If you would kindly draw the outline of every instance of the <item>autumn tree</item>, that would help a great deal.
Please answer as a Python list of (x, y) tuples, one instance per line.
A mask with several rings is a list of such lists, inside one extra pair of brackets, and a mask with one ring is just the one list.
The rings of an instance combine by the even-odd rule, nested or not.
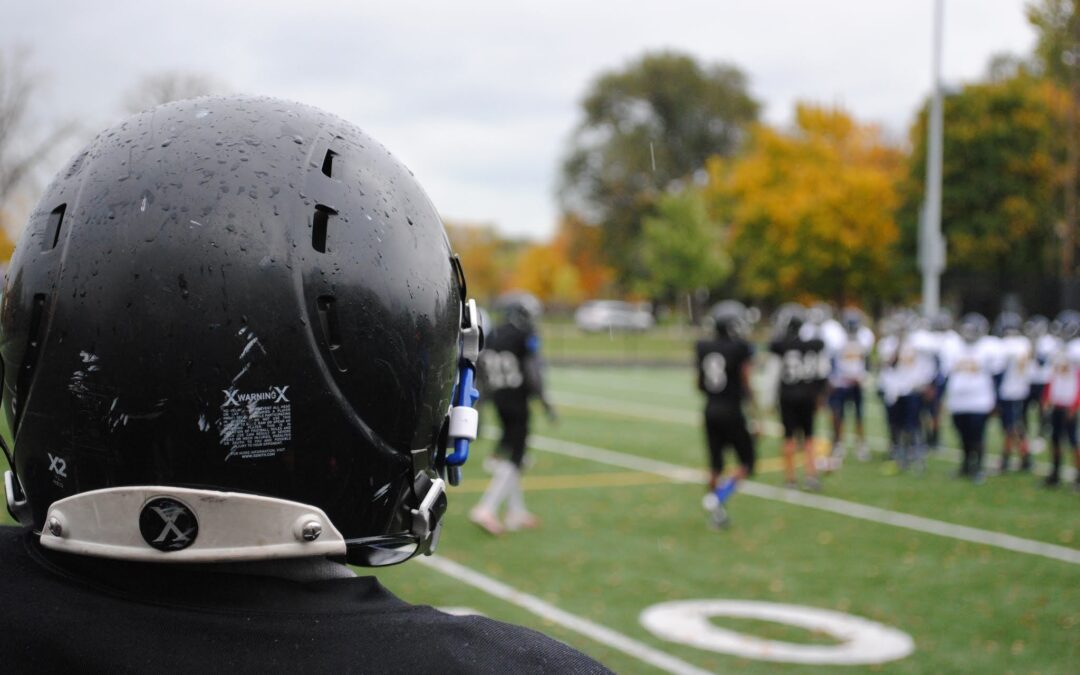
[(576, 269), (581, 299), (592, 299), (611, 294), (616, 271), (606, 263), (603, 250), (602, 233), (597, 227), (590, 226), (574, 214), (565, 214), (560, 221), (553, 243), (563, 251), (563, 257)]
[(566, 257), (566, 251), (555, 242), (533, 244), (521, 253), (510, 279), (511, 288), (529, 291), (547, 305), (573, 306), (584, 300), (578, 271)]
[[(1054, 229), (1062, 214), (1060, 195), (1064, 149), (1054, 130), (1062, 124), (1069, 103), (1064, 92), (1045, 79), (1037, 78), (1021, 68), (1014, 77), (968, 85), (944, 98), (942, 228), (947, 244), (947, 269), (944, 288), (965, 296), (964, 300), (987, 311), (1000, 310), (989, 301), (977, 302), (977, 295), (999, 297), (1006, 292), (1025, 292), (1033, 302), (1043, 293), (1040, 278), (1055, 277), (1062, 247)], [(926, 112), (925, 107), (910, 132), (912, 150), (901, 192), (903, 203), (897, 217), (902, 228), (905, 259), (915, 257), (919, 216), (922, 207), (926, 161)]]
[(751, 132), (747, 152), (735, 161), (712, 160), (705, 194), (713, 206), (730, 223), (731, 255), (737, 265), (735, 277), (741, 294), (769, 302), (822, 297), (841, 303), (852, 299), (867, 303), (896, 291), (895, 262), (898, 231), (893, 215), (899, 201), (894, 187), (901, 170), (901, 153), (884, 141), (878, 128), (857, 123), (840, 109), (801, 104), (797, 106), (795, 127), (790, 133), (758, 125)]
[(645, 273), (638, 281), (641, 290), (646, 296), (669, 302), (682, 294), (701, 289), (714, 288), (723, 282), (731, 272), (731, 260), (724, 247), (723, 230), (718, 222), (711, 218), (700, 190), (690, 188), (677, 192), (673, 191), (659, 198), (655, 214), (645, 217), (641, 244)]
[(490, 304), (498, 295), (511, 287), (510, 280), (518, 263), (521, 251), (525, 248), (526, 244), (501, 237), (493, 226), (487, 225), (452, 223), (447, 222), (446, 227), (453, 249), (461, 258), (470, 296), (475, 298), (483, 304)]
[(643, 271), (638, 245), (645, 216), (651, 213), (660, 195), (674, 182), (684, 180), (703, 169), (708, 156), (730, 156), (743, 138), (746, 126), (756, 118), (759, 104), (748, 94), (746, 76), (730, 64), (701, 64), (685, 54), (667, 51), (647, 54), (619, 70), (602, 73), (588, 90), (582, 104), (583, 117), (573, 136), (568, 155), (563, 162), (560, 195), (563, 208), (602, 228), (604, 251), (625, 288)]

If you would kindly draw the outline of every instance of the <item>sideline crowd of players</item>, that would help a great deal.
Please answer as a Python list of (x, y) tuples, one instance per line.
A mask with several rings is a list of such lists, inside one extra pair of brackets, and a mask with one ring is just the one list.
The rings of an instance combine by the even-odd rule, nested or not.
[[(860, 311), (846, 308), (837, 321), (827, 304), (808, 308), (789, 303), (777, 310), (764, 364), (766, 388), (774, 393), (783, 429), (783, 457), (786, 488), (797, 488), (795, 462), (797, 448), (804, 457), (803, 490), (820, 491), (819, 470), (838, 470), (850, 446), (861, 462), (872, 458), (863, 423), (865, 399), (874, 392), (884, 407), (888, 431), (886, 456), (888, 471), (923, 472), (928, 454), (937, 452), (945, 412), (951, 420), (963, 452), (957, 476), (982, 484), (987, 474), (986, 429), (993, 416), (1002, 424), (1002, 448), (994, 471), (1032, 471), (1032, 450), (1050, 439), (1051, 469), (1041, 480), (1050, 488), (1062, 480), (1063, 445), (1067, 445), (1080, 469), (1077, 439), (1077, 410), (1080, 405), (1080, 313), (1069, 309), (1053, 320), (1003, 311), (992, 325), (984, 316), (970, 312), (955, 323), (946, 311), (928, 319), (910, 311), (897, 311), (877, 324), (881, 335), (875, 335)], [(709, 312), (714, 335), (696, 343), (697, 387), (706, 395), (705, 426), (711, 470), (704, 506), (717, 527), (727, 523), (726, 503), (741, 479), (753, 473), (755, 461), (754, 435), (761, 417), (748, 381), (754, 351), (749, 339), (751, 313), (738, 302), (724, 301)], [(823, 405), (831, 411), (831, 451), (814, 456), (815, 416)], [(724, 449), (733, 446), (741, 466), (724, 480)], [(847, 443), (843, 433), (848, 412), (854, 413), (855, 443)], [(742, 409), (748, 404), (755, 413), (749, 426)]]

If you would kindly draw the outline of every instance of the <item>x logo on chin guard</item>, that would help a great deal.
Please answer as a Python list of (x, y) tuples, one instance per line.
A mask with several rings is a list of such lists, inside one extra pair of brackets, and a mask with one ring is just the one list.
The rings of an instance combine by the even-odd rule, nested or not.
[(186, 548), (192, 544), (198, 535), (198, 522), (193, 512), (183, 503), (167, 497), (158, 497), (147, 502), (142, 509), (139, 520), (140, 531), (144, 539), (151, 547), (165, 552), (176, 551)]

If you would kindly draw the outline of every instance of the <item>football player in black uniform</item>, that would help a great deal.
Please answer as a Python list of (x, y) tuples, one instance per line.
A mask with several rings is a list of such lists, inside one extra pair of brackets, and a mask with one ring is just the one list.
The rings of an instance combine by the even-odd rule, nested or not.
[[(725, 504), (734, 492), (739, 481), (752, 475), (755, 462), (755, 447), (743, 411), (743, 400), (752, 400), (749, 378), (753, 349), (744, 337), (748, 326), (746, 307), (735, 301), (725, 301), (717, 305), (709, 314), (716, 333), (712, 339), (697, 341), (696, 348), (697, 386), (707, 397), (704, 416), (710, 463), (710, 476), (703, 506), (709, 512), (713, 525), (719, 527), (729, 523)], [(729, 446), (734, 448), (739, 464), (733, 475), (721, 483), (725, 465), (724, 450)]]
[(815, 415), (824, 392), (829, 366), (823, 341), (817, 338), (806, 340), (799, 336), (804, 322), (804, 311), (800, 308), (787, 305), (777, 318), (777, 335), (770, 345), (770, 351), (780, 357), (779, 406), (784, 432), (784, 468), (787, 487), (797, 487), (794, 456), (797, 444), (805, 456), (804, 489), (818, 491), (820, 486), (815, 465), (813, 440)]
[(376, 567), (434, 551), (447, 501), (445, 485), (456, 483), (476, 428), (474, 365), (482, 342), (474, 303), (466, 301), (464, 277), (436, 211), (409, 171), (359, 128), (305, 105), (265, 98), (227, 97), (176, 102), (145, 112), (102, 134), (59, 173), (30, 217), (6, 276), (0, 319), (1, 411), (14, 436), (4, 486), (9, 510), (23, 527), (0, 527), (0, 652), (5, 672), (596, 672), (602, 665), (536, 632), (479, 617), (459, 618), (397, 599), (372, 577), (358, 577), (346, 563)]
[[(503, 531), (536, 528), (540, 521), (526, 509), (521, 480), (526, 455), (530, 420), (530, 399), (538, 398), (550, 419), (555, 419), (554, 409), (546, 397), (543, 381), (540, 354), (540, 339), (534, 326), (542, 310), (540, 301), (531, 294), (519, 291), (506, 294), (496, 301), (494, 309), (502, 315), (502, 320), (486, 338), (486, 348), (481, 357), (480, 368), (485, 391), (493, 402), (502, 428), (502, 435), (497, 447), (492, 479), (480, 501), (470, 512), (470, 520), (492, 535), (500, 535)], [(505, 520), (499, 520), (499, 509), (506, 503)]]

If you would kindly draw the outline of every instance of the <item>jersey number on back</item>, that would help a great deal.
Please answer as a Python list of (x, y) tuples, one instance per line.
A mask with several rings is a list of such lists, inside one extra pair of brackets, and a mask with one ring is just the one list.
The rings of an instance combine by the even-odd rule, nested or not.
[(785, 384), (796, 384), (806, 382), (810, 382), (821, 379), (827, 374), (827, 370), (823, 371), (823, 365), (818, 353), (814, 351), (802, 353), (796, 350), (789, 350), (783, 355), (782, 362), (781, 380)]
[(509, 351), (485, 351), (481, 353), (481, 360), (488, 383), (492, 390), (511, 389), (520, 387), (525, 381), (516, 355)]
[(728, 378), (726, 370), (726, 360), (722, 354), (714, 352), (708, 354), (703, 358), (701, 366), (702, 370), (704, 386), (707, 392), (717, 394), (724, 391), (728, 382)]

